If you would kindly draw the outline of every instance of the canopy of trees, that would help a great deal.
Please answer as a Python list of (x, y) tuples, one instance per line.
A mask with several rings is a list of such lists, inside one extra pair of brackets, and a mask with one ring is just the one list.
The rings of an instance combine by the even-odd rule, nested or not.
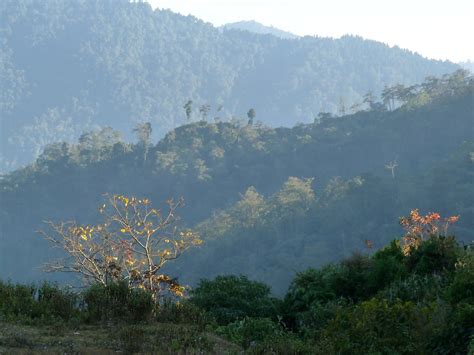
[[(181, 211), (184, 227), (190, 227), (201, 235), (205, 245), (180, 258), (171, 274), (179, 276), (184, 283), (194, 284), (199, 278), (225, 273), (245, 274), (269, 283), (277, 293), (283, 292), (293, 276), (299, 270), (343, 257), (355, 249), (365, 248), (365, 240), (369, 240), (376, 249), (401, 232), (396, 219), (416, 207), (422, 212), (437, 211), (461, 216), (453, 231), (462, 240), (471, 240), (474, 224), (472, 113), (473, 83), (471, 77), (458, 72), (452, 75), (427, 81), (411, 89), (412, 95), (391, 111), (381, 102), (374, 101), (357, 113), (339, 117), (325, 115), (314, 123), (274, 129), (258, 124), (248, 125), (247, 120), (211, 123), (203, 121), (188, 124), (171, 131), (156, 145), (123, 143), (119, 134), (110, 129), (85, 134), (77, 144), (59, 143), (49, 146), (34, 164), (4, 176), (0, 183), (2, 207), (0, 218), (1, 277), (25, 280), (39, 274), (34, 268), (52, 257), (48, 246), (34, 231), (44, 228), (43, 221), (76, 220), (79, 224), (96, 223), (95, 205), (99, 205), (102, 193), (147, 196), (158, 204), (172, 197), (184, 197), (186, 205)], [(395, 161), (394, 174), (386, 166)]]
[[(319, 111), (347, 113), (371, 89), (377, 96), (386, 85), (400, 84), (411, 85), (422, 80), (426, 75), (441, 75), (459, 68), (450, 62), (431, 61), (409, 51), (356, 37), (346, 36), (339, 39), (307, 37), (294, 39), (283, 39), (273, 36), (233, 30), (222, 31), (191, 16), (185, 17), (166, 10), (152, 10), (148, 3), (123, 0), (49, 1), (5, 0), (0, 2), (0, 126), (0, 171), (4, 172), (32, 161), (47, 144), (59, 141), (74, 142), (84, 131), (110, 126), (124, 132), (128, 139), (137, 123), (150, 122), (153, 126), (154, 139), (185, 122), (187, 117), (194, 121), (202, 116), (226, 120), (233, 116), (244, 117), (249, 108), (253, 107), (261, 120), (269, 124), (291, 126), (297, 122), (311, 122)], [(197, 108), (187, 114), (181, 107), (191, 99)], [(396, 104), (391, 93), (386, 93), (390, 105)]]

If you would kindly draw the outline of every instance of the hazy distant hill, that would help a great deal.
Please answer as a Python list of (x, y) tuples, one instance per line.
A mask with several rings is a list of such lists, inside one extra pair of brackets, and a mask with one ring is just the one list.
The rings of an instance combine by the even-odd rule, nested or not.
[(459, 62), (458, 64), (465, 69), (469, 70), (472, 73), (474, 73), (474, 62), (470, 60), (463, 62)]
[(226, 120), (233, 116), (245, 117), (249, 108), (255, 108), (258, 119), (268, 124), (290, 126), (297, 122), (311, 122), (320, 111), (347, 113), (352, 105), (361, 102), (363, 95), (371, 90), (378, 94), (386, 84), (414, 84), (429, 75), (440, 75), (460, 68), (454, 63), (428, 60), (414, 53), (357, 37), (348, 36), (337, 39), (306, 37), (290, 41), (273, 36), (255, 34), (247, 31), (222, 31), (191, 16), (185, 17), (168, 11), (154, 10), (146, 3), (121, 0), (49, 1), (7, 0), (0, 2), (0, 82), (0, 115), (1, 119), (0, 172), (31, 161), (46, 144), (61, 140), (72, 141), (78, 138), (84, 130), (100, 127), (111, 126), (120, 130), (130, 139), (133, 126), (138, 122), (149, 121), (153, 123), (154, 140), (187, 120), (183, 106), (189, 99), (193, 100), (192, 122), (204, 116)]
[[(406, 101), (399, 109), (389, 110), (390, 100), (373, 103), (372, 107), (341, 117), (320, 116), (320, 122), (287, 128), (272, 128), (236, 120), (216, 123), (201, 121), (185, 125), (171, 131), (155, 145), (127, 144), (111, 128), (85, 135), (77, 144), (58, 143), (49, 147), (34, 164), (5, 176), (0, 181), (0, 279), (14, 278), (23, 280), (46, 276), (34, 268), (48, 259), (52, 252), (35, 231), (44, 227), (44, 220), (63, 221), (75, 219), (82, 223), (95, 223), (104, 192), (149, 197), (158, 208), (167, 198), (183, 196), (187, 206), (179, 212), (185, 225), (197, 227), (206, 243), (190, 257), (184, 257), (173, 274), (191, 282), (220, 273), (244, 273), (266, 281), (280, 291), (285, 288), (295, 271), (336, 259), (362, 247), (365, 239), (371, 239), (377, 248), (401, 233), (397, 219), (414, 208), (462, 217), (453, 232), (461, 239), (471, 241), (474, 224), (474, 177), (472, 120), (474, 80), (461, 71), (455, 75), (431, 79), (413, 88), (406, 88), (396, 95)], [(386, 167), (395, 162), (396, 168), (393, 173)]]
[(258, 22), (252, 20), (250, 21), (241, 21), (233, 23), (226, 24), (220, 27), (224, 30), (241, 30), (259, 34), (270, 34), (280, 38), (287, 39), (295, 39), (299, 37), (293, 33), (281, 30), (272, 26), (266, 26)]

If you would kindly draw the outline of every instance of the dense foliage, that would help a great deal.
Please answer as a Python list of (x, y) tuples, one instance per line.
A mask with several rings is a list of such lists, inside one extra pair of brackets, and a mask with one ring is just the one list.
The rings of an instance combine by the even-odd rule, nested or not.
[(128, 136), (137, 122), (152, 122), (156, 138), (187, 120), (182, 106), (191, 99), (193, 103), (189, 117), (192, 121), (204, 117), (226, 120), (233, 116), (244, 117), (249, 108), (255, 108), (259, 119), (274, 125), (292, 125), (298, 122), (310, 122), (321, 111), (345, 113), (353, 105), (362, 101), (362, 96), (370, 90), (378, 95), (386, 85), (401, 84), (410, 85), (420, 81), (427, 75), (439, 75), (454, 71), (459, 66), (448, 62), (431, 61), (409, 51), (356, 37), (346, 36), (339, 39), (306, 37), (295, 39), (283, 39), (273, 36), (233, 30), (222, 31), (191, 16), (185, 17), (166, 10), (152, 10), (148, 3), (125, 0), (48, 1), (6, 0), (0, 2), (0, 108), (1, 142), (0, 171), (4, 172), (32, 161), (48, 143), (75, 140), (85, 131), (99, 127), (113, 126)]
[(461, 247), (453, 237), (431, 237), (406, 256), (397, 241), (371, 256), (357, 254), (339, 264), (331, 265), (319, 270), (310, 269), (297, 275), (285, 298), (285, 302), (288, 322), (308, 339), (317, 339), (317, 344), (331, 353), (368, 353), (377, 352), (402, 353), (466, 353), (469, 342), (473, 340), (474, 310), (469, 294), (453, 299), (453, 288), (457, 287), (457, 280), (461, 277), (465, 287), (469, 288), (471, 282), (464, 277), (468, 273), (473, 277), (471, 265), (473, 258), (472, 247)]
[(270, 297), (270, 288), (264, 284), (250, 280), (246, 277), (242, 276), (238, 277), (234, 276), (219, 276), (212, 280), (201, 280), (197, 287), (192, 292), (192, 303), (212, 314), (219, 324), (227, 324), (246, 317), (263, 318), (267, 317), (272, 318), (276, 318), (277, 312), (277, 304), (275, 300)]
[[(282, 294), (296, 272), (347, 256), (355, 249), (365, 249), (365, 239), (370, 240), (375, 248), (381, 247), (401, 231), (396, 219), (416, 206), (422, 211), (438, 211), (462, 216), (453, 231), (463, 240), (471, 240), (474, 221), (472, 115), (473, 79), (460, 71), (453, 75), (427, 81), (411, 90), (412, 95), (401, 108), (390, 111), (375, 102), (372, 109), (341, 117), (322, 117), (320, 122), (288, 128), (273, 129), (258, 124), (248, 125), (238, 121), (214, 123), (200, 121), (173, 130), (156, 145), (141, 143), (133, 145), (121, 141), (111, 128), (84, 135), (77, 144), (58, 143), (48, 147), (34, 164), (4, 176), (1, 182), (0, 246), (2, 251), (0, 267), (2, 277), (17, 280), (30, 280), (41, 275), (37, 267), (57, 255), (34, 231), (45, 228), (44, 220), (56, 222), (74, 219), (80, 224), (98, 222), (96, 207), (100, 205), (103, 193), (148, 197), (157, 205), (171, 197), (184, 196), (186, 205), (180, 212), (185, 227), (196, 227), (206, 245), (183, 257), (170, 272), (183, 282), (195, 285), (200, 278), (226, 274), (243, 274), (270, 284), (275, 292)], [(385, 167), (394, 161), (394, 171)]]
[[(347, 35), (339, 39), (297, 36), (247, 21), (218, 28), (194, 18), (152, 8), (145, 2), (124, 0), (3, 0), (0, 9), (0, 354), (17, 348), (64, 353), (88, 353), (117, 351), (126, 353), (373, 354), (474, 354), (474, 142), (473, 129), (474, 77), (453, 63), (429, 60), (405, 50)], [(49, 262), (47, 270), (66, 272), (59, 276), (45, 276), (39, 266)], [(82, 276), (83, 287), (59, 286), (56, 280), (79, 286), (71, 275)], [(138, 142), (128, 144), (133, 133)]]
[[(394, 240), (387, 246), (372, 254), (355, 254), (339, 263), (330, 264), (318, 269), (311, 268), (297, 274), (284, 298), (280, 300), (269, 297), (269, 286), (244, 277), (228, 276), (202, 281), (189, 299), (178, 302), (167, 300), (154, 304), (151, 295), (145, 291), (129, 288), (126, 283), (113, 283), (106, 286), (97, 284), (78, 294), (47, 283), (39, 287), (0, 283), (0, 321), (45, 325), (63, 322), (66, 327), (78, 328), (82, 324), (128, 324), (117, 331), (120, 346), (129, 352), (144, 350), (152, 351), (158, 339), (149, 342), (145, 341), (150, 333), (146, 326), (163, 323), (172, 324), (174, 334), (167, 328), (159, 330), (162, 346), (171, 346), (180, 349), (204, 348), (209, 352), (213, 347), (201, 331), (213, 332), (237, 344), (250, 354), (273, 353), (311, 354), (316, 353), (366, 354), (370, 353), (409, 354), (467, 354), (474, 345), (474, 305), (473, 301), (474, 257), (472, 245), (462, 246), (452, 237), (432, 235), (407, 253), (401, 245), (402, 240)], [(175, 340), (170, 345), (168, 336)]]
[(219, 28), (225, 31), (226, 30), (235, 30), (246, 31), (259, 34), (272, 35), (280, 38), (287, 39), (295, 39), (299, 37), (292, 33), (285, 31), (279, 29), (272, 26), (266, 26), (258, 22), (252, 20), (250, 21), (241, 21), (225, 24)]

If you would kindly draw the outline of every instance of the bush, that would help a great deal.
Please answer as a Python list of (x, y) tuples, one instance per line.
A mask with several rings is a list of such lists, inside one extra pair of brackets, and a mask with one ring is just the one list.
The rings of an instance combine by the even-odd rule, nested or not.
[(85, 312), (85, 319), (89, 322), (120, 321), (138, 322), (148, 320), (152, 315), (154, 304), (152, 295), (144, 290), (140, 289), (129, 288), (126, 282), (121, 282), (117, 283), (112, 283), (105, 287), (99, 284), (93, 285), (84, 292), (83, 297)]
[(420, 274), (442, 273), (447, 271), (450, 272), (454, 271), (456, 262), (460, 255), (460, 248), (454, 237), (432, 236), (409, 254), (406, 261), (409, 271)]
[(61, 288), (54, 284), (44, 283), (40, 286), (30, 285), (23, 285), (8, 283), (4, 283), (0, 281), (0, 314), (7, 319), (40, 320), (44, 322), (51, 322), (60, 319), (67, 321), (78, 315), (79, 312), (77, 308), (78, 296), (74, 292)]
[(433, 302), (439, 299), (443, 296), (447, 282), (447, 279), (435, 274), (429, 275), (423, 275), (413, 274), (406, 278), (393, 282), (390, 286), (378, 293), (377, 297), (388, 299), (389, 301), (393, 301), (397, 300), (427, 303)]
[(323, 303), (337, 299), (344, 298), (351, 301), (356, 302), (367, 299), (374, 295), (379, 289), (383, 287), (394, 279), (403, 275), (403, 266), (400, 261), (393, 254), (394, 250), (387, 250), (376, 254), (371, 258), (367, 256), (359, 254), (355, 254), (338, 264), (326, 266), (320, 270), (309, 269), (306, 271), (298, 273), (291, 285), (285, 299), (285, 304), (290, 312), (301, 312), (308, 311), (313, 303)]
[(369, 280), (372, 267), (372, 260), (367, 256), (356, 253), (341, 262), (339, 267), (336, 273), (334, 273), (330, 283), (337, 297), (342, 297), (357, 301), (365, 299), (371, 296), (374, 291), (369, 288)]
[(265, 317), (276, 318), (277, 312), (277, 301), (270, 297), (270, 288), (266, 285), (262, 283), (253, 281), (244, 276), (219, 276), (212, 280), (201, 280), (198, 286), (192, 292), (191, 302), (201, 308), (213, 315), (219, 324), (227, 324), (246, 317)]
[(297, 325), (296, 329), (298, 330), (299, 335), (306, 339), (313, 337), (324, 329), (331, 320), (335, 317), (337, 313), (342, 311), (345, 308), (349, 307), (350, 303), (343, 299), (338, 299), (324, 303), (313, 302), (307, 311), (297, 314), (296, 321)]
[(246, 318), (218, 328), (216, 332), (221, 335), (234, 342), (239, 344), (245, 348), (247, 348), (252, 344), (260, 342), (270, 338), (283, 335), (283, 331), (279, 325), (274, 323), (273, 321), (267, 318)]
[(446, 317), (434, 335), (430, 340), (429, 349), (432, 353), (441, 354), (462, 354), (466, 353), (474, 336), (474, 305), (472, 304), (461, 303), (452, 308), (448, 307), (446, 308), (447, 312)]
[[(381, 272), (380, 268), (383, 264), (378, 260), (376, 264), (372, 259), (367, 256), (355, 254), (353, 256), (343, 261), (339, 264), (326, 266), (320, 270), (308, 269), (308, 270), (297, 274), (290, 287), (284, 302), (285, 318), (285, 323), (293, 329), (299, 329), (302, 327), (314, 326), (323, 320), (316, 320), (319, 316), (314, 313), (314, 309), (323, 310), (327, 302), (334, 302), (343, 304), (349, 302), (357, 302), (368, 298), (374, 295), (380, 283), (374, 279), (379, 276), (373, 276), (374, 270), (378, 273)], [(378, 268), (373, 268), (375, 264)]]
[(4, 283), (0, 281), (0, 311), (3, 317), (8, 319), (14, 317), (23, 317), (32, 318), (34, 306), (35, 301), (34, 296), (37, 289), (32, 285), (15, 285), (11, 283)]
[(447, 291), (447, 297), (452, 303), (465, 302), (472, 304), (474, 304), (474, 254), (472, 250), (468, 249), (459, 259), (456, 264), (453, 280)]
[(198, 307), (194, 304), (186, 300), (179, 302), (171, 300), (166, 300), (158, 305), (155, 312), (156, 320), (163, 323), (188, 324), (196, 325), (200, 330), (204, 330), (209, 325), (214, 325), (215, 321), (211, 314)]
[(67, 321), (77, 316), (79, 312), (77, 307), (78, 299), (78, 295), (70, 290), (60, 288), (56, 285), (52, 285), (45, 282), (38, 288), (37, 295), (37, 307), (36, 316), (41, 317), (47, 317), (58, 318)]
[(286, 295), (283, 303), (284, 315), (284, 321), (287, 326), (293, 329), (297, 329), (303, 326), (309, 326), (312, 322), (309, 313), (313, 304), (323, 304), (336, 298), (336, 294), (334, 289), (329, 281), (333, 278), (333, 274), (337, 272), (337, 267), (334, 265), (329, 265), (319, 270), (311, 268), (305, 271), (298, 273), (292, 282)]
[(420, 307), (410, 302), (397, 301), (391, 305), (387, 300), (379, 300), (374, 298), (349, 309), (341, 310), (321, 333), (316, 345), (320, 349), (330, 349), (331, 353), (364, 354), (381, 353), (385, 354), (406, 353), (425, 353), (427, 342), (433, 329), (430, 323), (430, 315), (434, 310), (429, 307)]
[(376, 252), (372, 257), (372, 267), (368, 282), (368, 288), (372, 290), (373, 294), (389, 285), (392, 282), (404, 279), (408, 274), (405, 264), (405, 257), (403, 254), (398, 241), (395, 240), (390, 243), (390, 245)]
[(240, 345), (250, 354), (312, 354), (314, 352), (310, 343), (306, 343), (295, 335), (287, 331), (280, 325), (267, 318), (247, 318), (219, 327), (215, 332)]

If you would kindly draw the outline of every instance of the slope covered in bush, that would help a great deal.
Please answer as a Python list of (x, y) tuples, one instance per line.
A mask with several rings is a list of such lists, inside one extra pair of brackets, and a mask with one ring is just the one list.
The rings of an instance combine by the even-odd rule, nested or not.
[[(67, 347), (75, 349), (92, 345), (89, 339), (81, 339), (79, 335), (86, 334), (96, 341), (94, 348), (119, 350), (130, 352), (145, 351), (171, 353), (179, 351), (198, 352), (243, 351), (250, 354), (273, 353), (311, 354), (318, 353), (339, 353), (468, 354), (474, 349), (474, 301), (473, 297), (474, 257), (472, 245), (461, 245), (452, 237), (431, 234), (423, 236), (419, 244), (408, 249), (404, 248), (407, 239), (396, 240), (375, 252), (356, 253), (338, 263), (328, 264), (319, 269), (311, 268), (297, 274), (283, 298), (270, 297), (270, 288), (264, 283), (240, 276), (221, 276), (211, 280), (202, 280), (186, 300), (161, 299), (154, 304), (152, 295), (138, 288), (131, 289), (126, 282), (96, 285), (80, 292), (74, 292), (54, 285), (28, 286), (0, 282), (0, 349), (25, 348), (29, 349)], [(41, 338), (24, 325), (34, 325), (43, 329)], [(47, 337), (51, 332), (66, 343), (53, 342)], [(215, 334), (226, 338), (235, 344), (226, 343)], [(73, 333), (76, 339), (68, 339)]]
[[(239, 121), (215, 123), (202, 121), (184, 126), (172, 131), (156, 145), (124, 143), (111, 128), (84, 135), (78, 144), (60, 143), (50, 146), (34, 164), (3, 177), (1, 183), (0, 247), (8, 251), (0, 260), (2, 277), (24, 280), (41, 275), (34, 269), (52, 257), (49, 247), (34, 231), (44, 228), (43, 221), (76, 220), (80, 223), (95, 223), (103, 192), (150, 198), (157, 206), (170, 197), (184, 197), (186, 205), (182, 211), (183, 223), (190, 227), (197, 225), (207, 246), (181, 260), (192, 268), (181, 266), (177, 275), (194, 284), (200, 277), (213, 276), (220, 272), (247, 274), (266, 281), (282, 293), (296, 271), (304, 270), (316, 260), (320, 264), (345, 256), (353, 250), (364, 247), (364, 240), (369, 239), (379, 248), (400, 231), (396, 219), (414, 207), (427, 211), (449, 212), (461, 216), (455, 231), (462, 240), (470, 240), (473, 220), (472, 105), (472, 78), (459, 73), (423, 83), (405, 105), (392, 112), (376, 104), (373, 109), (341, 117), (321, 116), (321, 122), (289, 128), (272, 129), (262, 125), (246, 125)], [(394, 171), (386, 168), (395, 162)], [(285, 267), (290, 260), (293, 267)]]
[(48, 143), (76, 140), (84, 131), (100, 127), (112, 126), (128, 136), (136, 122), (152, 122), (157, 138), (186, 121), (183, 105), (189, 100), (193, 100), (192, 121), (205, 116), (227, 119), (233, 115), (243, 117), (250, 107), (255, 108), (259, 119), (269, 124), (290, 126), (298, 122), (311, 122), (319, 111), (348, 112), (351, 105), (361, 102), (363, 97), (370, 89), (377, 95), (386, 85), (401, 84), (410, 85), (423, 80), (425, 76), (449, 73), (460, 68), (454, 63), (429, 60), (409, 51), (356, 37), (345, 36), (340, 39), (307, 37), (291, 40), (239, 31), (222, 31), (191, 16), (185, 17), (166, 10), (152, 10), (148, 3), (123, 0), (91, 0), (76, 2), (53, 1), (7, 0), (0, 2), (0, 61), (0, 78), (2, 85), (0, 100), (1, 134), (0, 172), (32, 161)]

